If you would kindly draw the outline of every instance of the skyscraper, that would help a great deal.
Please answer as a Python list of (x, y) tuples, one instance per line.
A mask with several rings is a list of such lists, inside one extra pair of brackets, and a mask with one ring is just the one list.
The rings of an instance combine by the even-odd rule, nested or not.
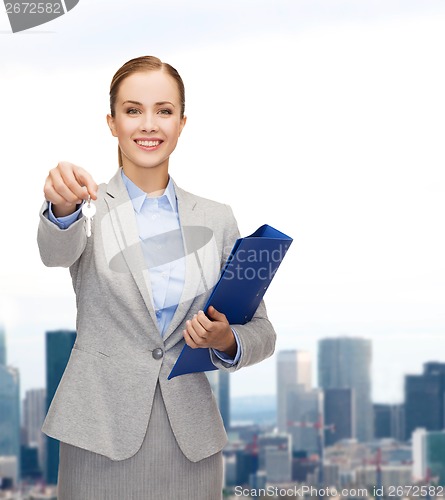
[(259, 459), (258, 466), (260, 470), (266, 471), (267, 479), (271, 484), (284, 483), (291, 483), (292, 450), (291, 441), (291, 436), (287, 434), (264, 434), (259, 436), (258, 442), (259, 452)]
[(405, 380), (405, 435), (406, 439), (410, 439), (413, 432), (416, 428), (424, 428), (429, 431), (437, 431), (442, 430), (445, 426), (444, 402), (445, 384), (445, 363), (430, 362), (424, 364), (424, 370), (422, 375), (406, 375)]
[(312, 387), (312, 383), (311, 362), (310, 353), (305, 351), (291, 350), (278, 351), (277, 360), (277, 424), (279, 432), (287, 432), (288, 427), (287, 423), (288, 419), (288, 394), (300, 387), (308, 392)]
[(373, 404), (374, 414), (374, 437), (378, 439), (385, 438), (393, 438), (402, 442), (405, 438), (404, 423), (404, 405), (398, 404)]
[(230, 373), (220, 370), (215, 370), (206, 373), (219, 408), (226, 430), (230, 429)]
[(4, 328), (0, 332), (0, 456), (11, 456), (16, 457), (17, 470), (14, 479), (20, 480), (20, 461), (21, 457), (20, 448), (20, 386), (19, 369), (6, 365), (6, 345)]
[(0, 366), (6, 366), (6, 340), (5, 331), (4, 327), (0, 323)]
[(417, 428), (412, 434), (412, 455), (413, 459), (412, 476), (414, 482), (418, 482), (424, 480), (427, 476), (426, 445), (426, 435), (427, 431), (423, 428)]
[(374, 420), (374, 437), (378, 439), (392, 437), (391, 430), (391, 405), (385, 404), (373, 404)]
[(292, 437), (292, 451), (299, 452), (303, 451), (309, 454), (320, 454), (322, 445), (324, 441), (322, 431), (318, 428), (318, 424), (322, 421), (323, 409), (323, 392), (319, 389), (306, 390), (305, 387), (300, 385), (288, 391), (287, 396), (287, 431)]
[(225, 428), (228, 429), (230, 428), (230, 373), (225, 371), (219, 370), (220, 383), (219, 384), (219, 406)]
[[(47, 412), (54, 396), (67, 364), (76, 338), (76, 331), (60, 330), (58, 331), (50, 331), (46, 332), (46, 383), (47, 387), (46, 412)], [(45, 477), (47, 483), (53, 485), (57, 484), (57, 480), (59, 459), (59, 441), (47, 436), (47, 451)]]
[(353, 389), (354, 397), (354, 411), (356, 436), (359, 441), (370, 441), (373, 436), (373, 409), (371, 399), (371, 341), (362, 338), (340, 337), (322, 339), (319, 343), (318, 365), (319, 385), (324, 389), (338, 389), (342, 388)]
[(329, 388), (324, 390), (324, 422), (326, 426), (333, 426), (325, 431), (325, 443), (328, 447), (334, 444), (339, 440), (353, 438), (355, 437), (354, 392), (352, 388)]
[(413, 455), (413, 479), (416, 481), (424, 481), (429, 477), (436, 483), (440, 485), (445, 485), (445, 431), (428, 431), (422, 428), (418, 428), (412, 433)]
[(45, 451), (43, 446), (46, 442), (45, 438), (46, 436), (40, 431), (45, 417), (46, 409), (46, 390), (42, 388), (40, 389), (33, 389), (26, 391), (25, 397), (23, 403), (23, 425), (26, 431), (27, 439), (27, 445), (38, 449), (38, 460), (40, 468), (43, 470), (44, 466), (44, 461)]

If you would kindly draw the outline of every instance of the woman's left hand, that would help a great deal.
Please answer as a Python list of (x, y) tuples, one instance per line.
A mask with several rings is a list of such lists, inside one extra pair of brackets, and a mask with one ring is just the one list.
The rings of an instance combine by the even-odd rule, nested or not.
[(207, 311), (209, 318), (201, 311), (194, 315), (192, 319), (186, 322), (186, 328), (183, 332), (185, 341), (191, 348), (212, 348), (223, 352), (232, 358), (235, 356), (237, 348), (235, 337), (225, 315), (216, 310), (213, 306), (210, 306)]

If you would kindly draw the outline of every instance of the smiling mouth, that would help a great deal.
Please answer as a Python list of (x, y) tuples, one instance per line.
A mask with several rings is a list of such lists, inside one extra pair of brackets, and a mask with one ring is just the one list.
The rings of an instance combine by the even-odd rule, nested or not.
[(159, 140), (135, 140), (134, 142), (140, 147), (143, 149), (148, 150), (156, 149), (163, 141)]

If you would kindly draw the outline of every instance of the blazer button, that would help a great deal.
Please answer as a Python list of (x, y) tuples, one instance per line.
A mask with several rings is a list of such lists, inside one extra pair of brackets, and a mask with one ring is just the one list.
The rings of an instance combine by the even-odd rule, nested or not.
[(152, 353), (153, 358), (157, 360), (162, 358), (164, 353), (163, 354), (163, 350), (161, 348), (157, 348), (153, 350)]

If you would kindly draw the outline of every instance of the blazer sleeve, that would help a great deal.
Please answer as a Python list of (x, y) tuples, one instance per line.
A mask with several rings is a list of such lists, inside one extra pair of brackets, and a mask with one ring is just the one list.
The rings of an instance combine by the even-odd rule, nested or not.
[(40, 220), (38, 228), (37, 239), (41, 259), (44, 265), (48, 267), (69, 267), (77, 261), (86, 247), (87, 239), (86, 233), (84, 227), (84, 216), (76, 221), (66, 229), (61, 229), (54, 223), (48, 219), (48, 202), (45, 200), (40, 211)]
[[(213, 364), (222, 370), (230, 372), (235, 371), (243, 367), (255, 364), (271, 356), (274, 352), (276, 340), (276, 333), (267, 316), (266, 306), (263, 299), (259, 306), (251, 321), (243, 325), (236, 324), (230, 325), (236, 330), (241, 346), (241, 356), (237, 363), (233, 365), (222, 360), (210, 349), (211, 360)], [(237, 223), (230, 207), (226, 205), (228, 212), (228, 224), (226, 230), (224, 241), (225, 245), (223, 249), (224, 261), (227, 259), (236, 240), (240, 235)]]

